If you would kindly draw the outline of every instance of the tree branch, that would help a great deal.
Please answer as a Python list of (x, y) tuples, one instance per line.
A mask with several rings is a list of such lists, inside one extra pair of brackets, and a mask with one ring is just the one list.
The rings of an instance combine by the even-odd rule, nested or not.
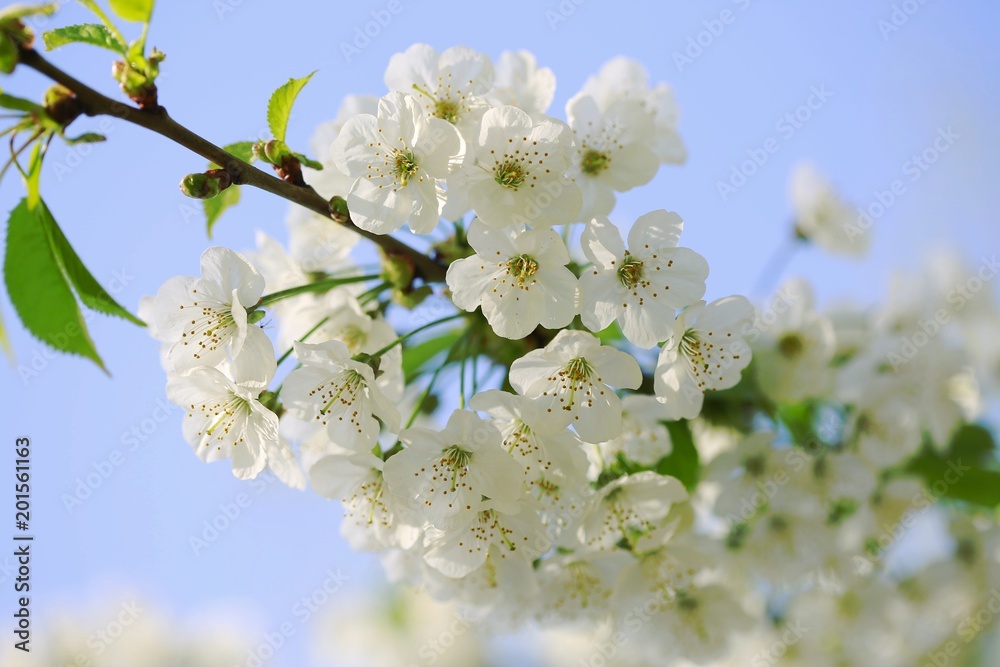
[(248, 185), (265, 191), (297, 204), (350, 229), (380, 246), (387, 254), (404, 256), (413, 264), (416, 274), (428, 282), (441, 282), (445, 279), (446, 267), (421, 252), (390, 236), (378, 235), (356, 227), (349, 217), (344, 220), (333, 217), (329, 203), (311, 187), (290, 184), (236, 157), (173, 120), (163, 107), (143, 109), (125, 104), (110, 98), (84, 84), (49, 62), (33, 49), (21, 47), (19, 57), (19, 62), (69, 89), (76, 95), (83, 113), (89, 116), (113, 116), (152, 131), (165, 137), (218, 165), (228, 172), (234, 185)]

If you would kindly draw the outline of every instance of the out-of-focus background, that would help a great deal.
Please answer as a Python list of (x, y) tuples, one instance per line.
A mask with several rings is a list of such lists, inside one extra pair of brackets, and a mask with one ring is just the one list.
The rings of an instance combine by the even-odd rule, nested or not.
[[(772, 253), (790, 234), (787, 176), (794, 162), (808, 157), (826, 170), (842, 193), (860, 207), (875, 211), (871, 252), (862, 260), (840, 259), (809, 248), (795, 257), (786, 273), (810, 277), (824, 302), (846, 297), (866, 303), (882, 298), (894, 267), (918, 270), (927, 252), (952, 247), (974, 265), (1000, 248), (997, 219), (1000, 94), (1000, 10), (986, 2), (910, 0), (774, 3), (751, 0), (653, 3), (566, 0), (486, 2), (387, 0), (332, 4), (318, 0), (192, 0), (158, 3), (150, 40), (168, 55), (159, 84), (161, 101), (176, 119), (219, 144), (256, 137), (266, 128), (264, 107), (271, 90), (287, 78), (320, 70), (300, 98), (292, 120), (288, 143), (303, 147), (317, 124), (334, 116), (345, 93), (384, 94), (383, 73), (391, 55), (418, 41), (443, 49), (461, 43), (496, 57), (504, 50), (526, 48), (558, 76), (553, 116), (603, 62), (619, 54), (644, 62), (654, 80), (672, 84), (682, 113), (679, 129), (691, 156), (683, 167), (664, 167), (651, 184), (620, 196), (614, 219), (625, 224), (654, 207), (676, 210), (686, 219), (684, 242), (710, 261), (709, 298), (748, 292)], [(269, 636), (292, 629), (266, 665), (329, 665), (330, 648), (331, 625), (319, 618), (365, 608), (384, 583), (377, 560), (350, 550), (338, 533), (339, 506), (264, 478), (250, 484), (234, 479), (228, 465), (201, 464), (181, 437), (180, 411), (166, 402), (155, 342), (143, 331), (118, 320), (94, 316), (89, 326), (112, 377), (82, 359), (54, 355), (26, 333), (5, 297), (1, 307), (17, 361), (3, 372), (2, 471), (11, 470), (14, 436), (29, 435), (33, 443), (33, 604), (40, 623), (68, 609), (82, 638), (113, 626), (135, 598), (162, 627), (182, 628), (194, 641), (220, 623), (237, 628), (245, 647), (213, 664), (252, 664)], [(244, 189), (242, 205), (224, 216), (210, 242), (196, 203), (181, 196), (176, 185), (184, 174), (204, 169), (202, 158), (126, 122), (80, 119), (73, 128), (105, 132), (108, 143), (71, 149), (55, 144), (42, 178), (48, 204), (86, 263), (121, 303), (132, 309), (170, 276), (197, 274), (200, 253), (211, 244), (250, 249), (257, 228), (283, 239), (285, 203)], [(58, 65), (109, 94), (116, 94), (107, 53), (71, 44), (50, 56)], [(0, 628), (7, 643), (14, 558), (0, 550)], [(21, 70), (3, 83), (8, 93), (38, 98), (49, 82)], [(91, 20), (80, 6), (68, 1), (47, 27)], [(11, 210), (21, 195), (20, 182), (9, 176), (0, 187), (0, 210)], [(769, 142), (779, 148), (751, 169), (743, 164)], [(885, 193), (898, 179), (904, 190), (888, 203)], [(719, 182), (735, 186), (723, 195)]]

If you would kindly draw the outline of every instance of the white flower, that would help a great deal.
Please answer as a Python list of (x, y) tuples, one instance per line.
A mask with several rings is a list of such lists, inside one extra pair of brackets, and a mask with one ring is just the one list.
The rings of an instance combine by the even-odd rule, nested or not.
[(544, 559), (537, 570), (541, 591), (539, 602), (541, 606), (542, 621), (573, 621), (584, 619), (594, 622), (602, 620), (610, 610), (616, 579), (632, 559), (624, 552), (579, 551), (572, 553), (556, 554)]
[(823, 396), (831, 387), (833, 376), (830, 366), (836, 347), (833, 326), (829, 319), (816, 312), (812, 289), (805, 280), (790, 280), (780, 290), (788, 308), (775, 309), (775, 317), (770, 324), (761, 327), (761, 335), (753, 347), (753, 354), (758, 363), (756, 377), (761, 389), (775, 402), (797, 402), (807, 398)]
[(910, 330), (877, 336), (865, 350), (840, 369), (837, 394), (840, 399), (860, 408), (885, 404), (898, 400), (915, 410), (922, 430), (928, 433), (934, 446), (943, 451), (947, 446), (954, 431), (964, 422), (974, 419), (979, 409), (979, 396), (973, 375), (963, 350), (947, 346), (940, 336), (926, 338), (926, 344), (918, 349), (912, 342), (917, 336)]
[[(289, 234), (289, 252), (302, 271), (340, 274), (352, 268), (348, 255), (358, 243), (361, 237), (355, 230), (298, 205), (292, 205), (286, 216), (286, 224)], [(339, 192), (343, 197), (347, 196), (354, 179), (350, 179), (350, 184)]]
[(504, 510), (493, 502), (487, 502), (479, 511), (469, 516), (465, 524), (451, 526), (445, 530), (429, 528), (425, 540), (425, 560), (430, 566), (449, 577), (461, 578), (480, 568), (486, 563), (487, 556), (519, 560), (529, 563), (549, 549), (550, 541), (538, 515), (531, 507), (514, 506), (513, 511)]
[(268, 369), (274, 367), (274, 354), (271, 342), (260, 328), (249, 323), (247, 310), (259, 302), (265, 286), (263, 277), (243, 256), (227, 248), (210, 247), (201, 256), (201, 277), (175, 277), (163, 284), (157, 292), (155, 308), (155, 324), (157, 335), (169, 345), (167, 355), (175, 371), (181, 372), (201, 366), (218, 367), (230, 355), (234, 363), (246, 369), (241, 371), (242, 376), (269, 377)]
[(545, 348), (532, 351), (512, 364), (509, 377), (511, 385), (520, 394), (539, 401), (554, 424), (565, 426), (572, 423), (580, 437), (589, 442), (601, 442), (618, 436), (622, 430), (622, 414), (621, 401), (611, 386), (623, 389), (637, 389), (641, 383), (641, 371), (634, 357), (611, 347), (601, 345), (599, 339), (583, 331), (561, 330)]
[[(255, 233), (256, 249), (244, 254), (247, 258), (263, 277), (266, 284), (271, 291), (275, 292), (303, 285), (309, 282), (309, 277), (299, 262), (288, 253), (280, 242), (263, 232), (259, 230)], [(277, 302), (269, 307), (273, 310), (283, 310), (292, 299)]]
[(845, 429), (855, 440), (860, 455), (867, 461), (878, 468), (887, 468), (903, 462), (918, 452), (922, 443), (922, 433), (919, 409), (897, 394), (890, 394), (881, 400), (871, 401), (857, 407)]
[(730, 527), (749, 521), (765, 506), (769, 492), (777, 488), (779, 482), (783, 485), (789, 483), (795, 473), (804, 471), (807, 461), (807, 455), (799, 450), (789, 449), (779, 453), (773, 446), (774, 433), (761, 431), (753, 433), (733, 449), (716, 457), (706, 469), (704, 480), (719, 484), (720, 494), (715, 498), (714, 509), (716, 515), (726, 520)]
[(648, 183), (658, 171), (660, 162), (648, 144), (653, 132), (653, 118), (634, 100), (621, 100), (605, 110), (600, 110), (595, 99), (587, 95), (578, 94), (566, 104), (567, 119), (576, 136), (576, 154), (569, 175), (580, 186), (583, 193), (583, 204), (580, 217), (586, 221), (596, 216), (607, 216), (615, 205), (615, 191), (624, 192), (634, 187)]
[(399, 429), (399, 413), (395, 406), (384, 397), (376, 384), (373, 371), (369, 365), (353, 360), (346, 345), (335, 339), (314, 345), (300, 342), (295, 344), (296, 356), (303, 365), (290, 373), (283, 383), (282, 398), (289, 412), (302, 420), (313, 420), (326, 425), (330, 440), (341, 448), (357, 452), (371, 450), (380, 431), (377, 416), (391, 433)]
[(500, 432), (491, 423), (468, 411), (456, 410), (451, 415), (445, 428), (441, 431), (419, 428), (405, 429), (398, 437), (407, 447), (387, 459), (384, 468), (384, 477), (394, 493), (410, 502), (426, 521), (442, 529), (464, 524), (486, 507), (486, 498), (497, 502), (514, 503), (524, 495), (523, 474), (519, 465), (502, 449)]
[(571, 260), (563, 241), (553, 229), (542, 228), (525, 231), (516, 228), (496, 229), (488, 227), (477, 219), (470, 226), (467, 238), (477, 254), (453, 262), (448, 269), (446, 279), (456, 306), (470, 312), (481, 306), (484, 315), (497, 335), (512, 339), (520, 339), (532, 332), (539, 324), (552, 330), (569, 325), (577, 313), (577, 278), (565, 265)]
[(638, 642), (645, 664), (676, 664), (681, 659), (697, 665), (709, 664), (725, 655), (730, 642), (753, 628), (754, 622), (742, 607), (733, 593), (719, 584), (708, 585), (677, 590), (675, 598), (660, 603), (659, 611), (653, 619), (638, 628)]
[(184, 374), (169, 374), (166, 390), (168, 399), (186, 410), (182, 427), (185, 439), (194, 447), (196, 453), (203, 461), (212, 462), (232, 457), (233, 474), (242, 480), (256, 477), (267, 466), (268, 452), (276, 452), (283, 460), (288, 453), (278, 437), (278, 417), (258, 401), (261, 392), (270, 380), (270, 375), (262, 382), (254, 376), (240, 377), (237, 373), (235, 381), (217, 368), (199, 367)]
[(623, 540), (631, 545), (635, 545), (655, 533), (663, 537), (659, 530), (674, 504), (687, 500), (688, 494), (681, 482), (673, 477), (660, 475), (651, 471), (645, 471), (617, 479), (603, 487), (595, 502), (579, 527), (579, 540), (591, 549), (608, 550)]
[(369, 452), (346, 454), (330, 454), (319, 459), (310, 467), (309, 474), (312, 487), (320, 496), (340, 499), (344, 509), (344, 521), (341, 527), (341, 532), (353, 548), (361, 550), (379, 550), (385, 547), (409, 548), (420, 538), (419, 520), (409, 509), (403, 500), (392, 494), (383, 479), (383, 461)]
[(440, 54), (427, 44), (414, 44), (403, 53), (393, 54), (384, 77), (388, 90), (415, 94), (427, 117), (444, 120), (454, 125), (469, 142), (478, 131), (480, 119), (490, 105), (483, 97), (492, 87), (494, 76), (493, 66), (487, 55), (462, 46), (451, 47)]
[(289, 442), (281, 436), (279, 424), (279, 438), (274, 441), (268, 441), (265, 450), (268, 470), (272, 472), (279, 481), (294, 489), (303, 490), (307, 487), (307, 480), (305, 472)]
[(661, 422), (667, 417), (665, 407), (653, 396), (638, 394), (629, 394), (622, 399), (623, 415), (623, 431), (618, 437), (599, 444), (602, 457), (606, 460), (612, 459), (619, 453), (623, 454), (626, 458), (641, 465), (652, 465), (672, 452), (672, 444), (668, 430)]
[(790, 196), (796, 219), (796, 232), (829, 252), (862, 256), (868, 250), (869, 236), (868, 230), (860, 225), (858, 215), (841, 197), (818, 167), (810, 163), (799, 163), (794, 167), (790, 177)]
[(582, 196), (579, 187), (565, 176), (573, 155), (573, 137), (571, 129), (561, 122), (550, 119), (534, 121), (527, 113), (513, 106), (501, 106), (484, 113), (473, 161), (447, 182), (450, 190), (456, 188), (467, 193), (472, 207), (483, 222), (493, 227), (505, 227), (515, 225), (552, 226), (576, 221), (581, 208)]
[(534, 55), (526, 50), (518, 51), (503, 51), (495, 67), (495, 82), (487, 98), (496, 106), (509, 105), (518, 107), (533, 117), (545, 115), (553, 99), (556, 85), (556, 77), (550, 68), (540, 68)]
[(684, 310), (675, 323), (673, 335), (662, 347), (655, 370), (654, 387), (658, 399), (664, 403), (673, 419), (696, 417), (701, 411), (705, 391), (731, 388), (739, 382), (742, 371), (751, 361), (751, 350), (742, 337), (754, 318), (754, 309), (743, 296), (731, 296), (708, 303), (701, 302)]
[(622, 100), (629, 100), (638, 103), (653, 120), (654, 128), (648, 142), (654, 153), (665, 163), (681, 164), (687, 159), (686, 150), (677, 132), (678, 112), (671, 88), (663, 83), (650, 87), (646, 70), (636, 61), (623, 57), (617, 57), (604, 64), (598, 74), (589, 78), (579, 93), (591, 96), (597, 101), (599, 109), (603, 111), (609, 109)]
[(586, 481), (583, 477), (587, 467), (587, 458), (581, 442), (566, 426), (560, 426), (548, 417), (543, 404), (521, 396), (497, 390), (488, 390), (473, 396), (469, 404), (472, 409), (489, 414), (500, 431), (503, 441), (503, 446), (523, 467), (526, 480), (531, 485), (550, 485), (552, 479), (561, 477), (570, 480)]
[[(317, 160), (324, 165), (322, 170), (315, 170), (303, 165), (303, 175), (307, 183), (320, 193), (327, 200), (336, 195), (346, 196), (355, 180), (338, 168), (331, 152), (332, 145), (349, 119), (360, 114), (377, 115), (379, 97), (371, 95), (348, 95), (343, 100), (335, 118), (319, 124), (310, 139), (310, 149)], [(331, 222), (327, 217), (326, 222)]]
[[(281, 348), (286, 350), (294, 346), (295, 340), (316, 344), (336, 339), (345, 344), (352, 355), (363, 353), (373, 354), (396, 340), (398, 336), (393, 327), (380, 316), (366, 313), (357, 300), (348, 291), (349, 285), (334, 289), (321, 296), (306, 295), (287, 300), (295, 306), (282, 309), (282, 319), (278, 341)], [(398, 345), (382, 355), (376, 384), (390, 401), (396, 401), (401, 397), (403, 389), (402, 354)]]
[(735, 551), (728, 567), (741, 573), (752, 573), (768, 582), (797, 582), (824, 564), (829, 554), (835, 553), (834, 532), (826, 523), (827, 512), (815, 496), (788, 485), (779, 487), (766, 498), (765, 511), (745, 524), (736, 526), (727, 540), (727, 546)]
[(450, 123), (436, 118), (427, 118), (417, 100), (410, 95), (393, 91), (379, 101), (378, 117), (367, 114), (358, 115), (347, 121), (331, 149), (338, 168), (355, 179), (347, 199), (353, 222), (360, 228), (378, 234), (386, 234), (398, 230), (406, 220), (413, 232), (425, 234), (433, 230), (438, 224), (441, 204), (437, 192), (438, 180), (444, 178), (458, 168), (464, 158), (465, 146), (461, 136)]
[(584, 270), (580, 283), (582, 322), (593, 331), (601, 331), (617, 319), (624, 336), (639, 348), (651, 348), (670, 337), (673, 331), (676, 310), (696, 303), (702, 298), (709, 269), (704, 257), (689, 249), (676, 247), (684, 223), (676, 213), (659, 210), (641, 216), (632, 227), (628, 235), (629, 249), (625, 248), (619, 230), (605, 218), (597, 218), (587, 224), (581, 240), (585, 254), (594, 265)]

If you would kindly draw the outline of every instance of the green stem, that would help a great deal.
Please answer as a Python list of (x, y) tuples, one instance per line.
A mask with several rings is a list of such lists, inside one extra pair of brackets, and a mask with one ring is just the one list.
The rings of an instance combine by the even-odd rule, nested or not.
[(407, 429), (411, 427), (420, 411), (421, 407), (430, 394), (442, 370), (452, 362), (454, 351), (468, 339), (472, 331), (471, 325), (463, 334), (461, 338), (454, 345), (443, 363), (437, 367), (432, 375), (427, 387), (424, 392), (416, 403), (412, 412), (403, 429)]
[(468, 353), (469, 343), (471, 339), (471, 336), (466, 336), (461, 359), (460, 372), (460, 384), (459, 409), (465, 410), (466, 404), (465, 393), (466, 379), (466, 368), (469, 355)]
[(436, 320), (416, 328), (404, 334), (391, 343), (370, 355), (373, 357), (380, 357), (394, 347), (400, 344), (412, 336), (425, 330), (433, 327), (456, 319), (465, 317), (465, 313), (463, 312)]
[[(324, 317), (314, 326), (303, 335), (299, 341), (299, 342), (303, 342), (312, 334), (328, 321), (330, 317)], [(277, 365), (279, 365), (291, 355), (294, 350), (294, 346), (286, 350), (277, 360)]]
[(792, 236), (789, 240), (781, 244), (765, 265), (754, 285), (752, 293), (763, 296), (767, 291), (774, 287), (798, 250), (804, 245), (802, 237)]
[(339, 286), (372, 280), (380, 278), (380, 274), (339, 278), (330, 278), (264, 295), (258, 303), (249, 310), (254, 310), (284, 299), (306, 293), (325, 292)]
[(391, 287), (391, 284), (387, 282), (383, 282), (375, 287), (361, 294), (358, 298), (358, 302), (363, 306), (379, 296), (382, 292)]

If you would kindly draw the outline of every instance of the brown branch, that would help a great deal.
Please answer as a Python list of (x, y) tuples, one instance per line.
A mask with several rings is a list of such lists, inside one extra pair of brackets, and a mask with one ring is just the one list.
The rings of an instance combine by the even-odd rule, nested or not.
[(440, 282), (444, 280), (447, 267), (396, 239), (386, 235), (378, 235), (356, 227), (350, 219), (339, 219), (332, 216), (329, 202), (309, 186), (293, 185), (255, 167), (224, 150), (173, 120), (162, 106), (143, 109), (116, 101), (87, 86), (48, 61), (32, 48), (20, 48), (19, 62), (67, 88), (74, 93), (79, 101), (82, 113), (89, 116), (113, 116), (160, 134), (225, 169), (234, 183), (255, 187), (297, 204), (346, 227), (379, 245), (387, 254), (403, 256), (413, 264), (416, 274), (428, 282)]

